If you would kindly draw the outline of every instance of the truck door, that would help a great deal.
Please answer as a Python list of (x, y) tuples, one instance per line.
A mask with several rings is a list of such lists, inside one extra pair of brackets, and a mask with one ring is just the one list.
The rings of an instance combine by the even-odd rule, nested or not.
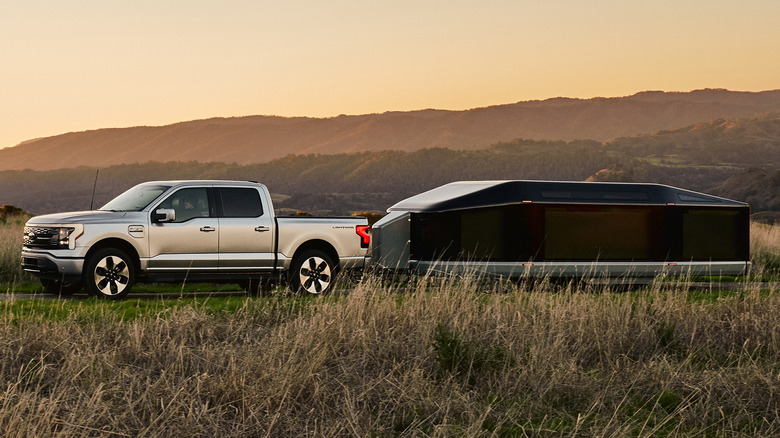
[(151, 221), (149, 236), (149, 269), (155, 271), (176, 271), (194, 269), (218, 269), (218, 225), (213, 202), (209, 197), (207, 187), (183, 188), (173, 193), (152, 210), (163, 209), (173, 209), (175, 213), (174, 221), (162, 223)]
[(257, 189), (250, 187), (216, 187), (217, 192), (219, 221), (219, 270), (236, 270), (271, 271), (274, 267), (274, 245), (275, 233), (273, 215), (268, 206), (264, 206), (259, 193)]

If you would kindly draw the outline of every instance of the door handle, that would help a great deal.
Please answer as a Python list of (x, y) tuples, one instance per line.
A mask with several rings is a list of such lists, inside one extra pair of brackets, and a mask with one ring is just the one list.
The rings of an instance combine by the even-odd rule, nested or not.
[(211, 232), (217, 230), (213, 227), (209, 226), (203, 226), (205, 227), (201, 227), (200, 230), (202, 232)]
[(257, 232), (262, 232), (269, 231), (270, 229), (270, 227), (266, 226), (258, 226), (253, 229)]

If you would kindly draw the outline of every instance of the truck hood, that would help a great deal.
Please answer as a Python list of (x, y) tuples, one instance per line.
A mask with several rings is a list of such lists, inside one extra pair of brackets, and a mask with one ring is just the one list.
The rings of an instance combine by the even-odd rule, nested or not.
[(141, 212), (116, 212), (95, 210), (91, 211), (68, 212), (36, 216), (30, 219), (26, 224), (31, 225), (65, 224), (78, 223), (85, 224), (98, 223), (119, 223), (129, 221), (139, 221), (145, 218), (145, 213)]

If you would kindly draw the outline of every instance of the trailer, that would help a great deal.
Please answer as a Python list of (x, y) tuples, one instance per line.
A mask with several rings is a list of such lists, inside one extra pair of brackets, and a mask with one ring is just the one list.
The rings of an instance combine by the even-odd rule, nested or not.
[(571, 277), (651, 279), (661, 274), (680, 275), (743, 275), (750, 269), (749, 252), (750, 207), (745, 203), (660, 184), (533, 181), (466, 181), (450, 183), (401, 201), (389, 208), (388, 215), (372, 226), (371, 252), (372, 264), (384, 270), (419, 272), (470, 273), (514, 278), (521, 277)]

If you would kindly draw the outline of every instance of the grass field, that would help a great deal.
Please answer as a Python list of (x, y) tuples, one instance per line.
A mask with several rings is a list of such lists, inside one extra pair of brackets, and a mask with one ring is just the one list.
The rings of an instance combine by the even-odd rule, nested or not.
[[(356, 285), (350, 294), (325, 297), (296, 297), (280, 293), (268, 298), (239, 297), (138, 301), (12, 299), (0, 303), (0, 429), (10, 436), (685, 436), (778, 436), (780, 432), (780, 293), (738, 280), (728, 292), (692, 291), (688, 281), (658, 282), (647, 288), (627, 293), (599, 287), (539, 283), (511, 284), (468, 278), (426, 278), (410, 284), (402, 294), (373, 276)], [(780, 251), (780, 227), (753, 226), (753, 259), (756, 270), (768, 278), (776, 275)], [(2, 250), (9, 241), (18, 247), (21, 231), (0, 231), (4, 285), (29, 281), (17, 270), (18, 250)]]
[(630, 293), (592, 292), (545, 284), (529, 287), (478, 282), (471, 279), (432, 279), (413, 286), (411, 293), (399, 294), (373, 280), (362, 283), (349, 296), (246, 298), (109, 302), (20, 299), (0, 303), (0, 374), (5, 385), (0, 399), (0, 428), (18, 435), (115, 436), (541, 436), (776, 436), (780, 431), (780, 354), (778, 347), (780, 300), (776, 290), (740, 289), (727, 293), (688, 293), (685, 284), (658, 284), (650, 289)]

